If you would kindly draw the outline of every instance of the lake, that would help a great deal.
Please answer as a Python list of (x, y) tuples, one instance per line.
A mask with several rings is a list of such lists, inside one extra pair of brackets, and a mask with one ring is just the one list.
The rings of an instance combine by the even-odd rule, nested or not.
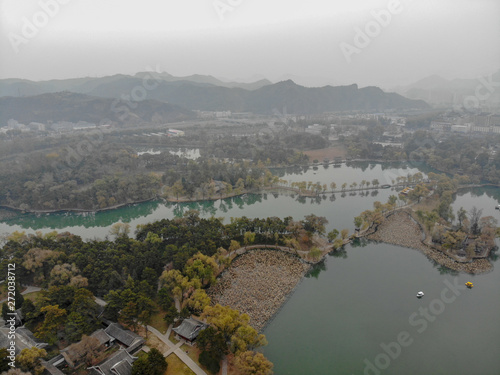
[[(184, 203), (167, 203), (159, 201), (131, 205), (113, 210), (91, 213), (21, 214), (14, 218), (0, 222), (0, 234), (10, 233), (17, 230), (32, 233), (38, 230), (44, 233), (54, 230), (71, 232), (85, 239), (102, 238), (109, 234), (111, 226), (117, 222), (128, 222), (133, 230), (138, 225), (166, 218), (170, 219), (181, 215), (190, 209), (199, 210), (202, 217), (218, 216), (226, 218), (226, 224), (230, 217), (246, 216), (251, 218), (274, 216), (282, 217), (291, 216), (298, 220), (311, 213), (329, 218), (327, 229), (346, 229), (354, 230), (353, 218), (361, 212), (372, 207), (375, 201), (386, 202), (389, 196), (396, 193), (391, 189), (379, 189), (354, 193), (327, 195), (316, 198), (299, 198), (297, 194), (283, 193), (249, 194), (222, 200)], [(337, 168), (332, 165), (306, 169), (301, 175), (297, 169), (277, 169), (273, 171), (282, 178), (291, 181), (311, 181), (329, 185), (333, 180), (339, 189), (343, 182), (350, 184), (354, 182), (359, 184), (363, 179), (371, 181), (377, 177), (381, 185), (389, 182), (397, 177), (415, 173), (420, 170), (403, 163), (396, 165), (372, 163), (351, 163)]]
[[(434, 263), (415, 250), (365, 241), (363, 245), (347, 245), (345, 252), (329, 256), (324, 263), (318, 266), (303, 280), (289, 300), (264, 332), (270, 344), (262, 351), (275, 364), (275, 374), (444, 374), (500, 374), (500, 321), (497, 316), (500, 309), (500, 273), (496, 267), (491, 273), (474, 276), (454, 273)], [(475, 206), (483, 209), (483, 216), (491, 215), (498, 219), (500, 212), (494, 209), (500, 198), (500, 189), (488, 188), (462, 191), (453, 204), (454, 211), (461, 207), (468, 210)], [(458, 290), (457, 296), (449, 285), (459, 285), (462, 289), (467, 281), (473, 281), (474, 289)], [(415, 295), (421, 289), (426, 295), (418, 300)], [(398, 344), (398, 337), (403, 337), (405, 346)]]
[[(275, 374), (314, 375), (352, 374), (500, 374), (500, 273), (497, 266), (491, 273), (473, 276), (453, 273), (429, 260), (418, 251), (391, 245), (364, 242), (346, 246), (344, 252), (332, 254), (300, 283), (291, 297), (264, 331), (270, 344), (262, 350), (275, 366)], [(175, 204), (159, 202), (150, 202), (93, 214), (64, 214), (42, 215), (25, 214), (0, 223), (0, 232), (6, 233), (18, 230), (48, 232), (52, 230), (69, 231), (86, 238), (105, 238), (113, 222), (129, 222), (132, 227), (156, 220), (178, 216), (190, 209), (197, 209), (203, 217), (213, 216), (226, 218), (244, 216), (250, 217), (289, 216), (299, 219), (310, 213), (329, 219), (327, 229), (354, 229), (353, 217), (371, 207), (375, 201), (385, 202), (394, 191), (390, 189), (379, 189), (360, 196), (340, 195), (299, 199), (295, 194), (253, 194), (217, 201)], [(274, 171), (287, 180), (342, 184), (377, 178), (381, 184), (390, 182), (395, 177), (418, 171), (414, 166), (366, 164), (310, 169), (301, 174), (288, 170)], [(488, 188), (460, 191), (453, 204), (454, 211), (461, 207), (468, 210), (474, 206), (483, 209), (483, 215), (500, 216), (500, 211), (493, 209), (500, 201), (500, 189)], [(462, 285), (469, 280), (474, 283), (475, 288), (455, 291), (448, 285)], [(421, 289), (426, 295), (420, 300), (414, 296)]]

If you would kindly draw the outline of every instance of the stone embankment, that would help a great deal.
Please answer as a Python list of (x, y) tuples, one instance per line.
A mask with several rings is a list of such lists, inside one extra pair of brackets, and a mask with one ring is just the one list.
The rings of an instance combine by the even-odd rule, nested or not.
[(470, 273), (478, 273), (490, 271), (493, 267), (487, 259), (478, 259), (468, 262), (458, 262), (439, 250), (431, 248), (422, 242), (423, 234), (418, 224), (412, 220), (408, 213), (399, 210), (390, 216), (377, 228), (376, 232), (367, 236), (370, 239), (383, 242), (420, 250), (429, 258), (433, 260), (439, 264), (456, 271)]
[(250, 316), (250, 325), (260, 332), (283, 304), (310, 266), (305, 264), (295, 257), (279, 251), (267, 250), (249, 251), (235, 259), (230, 266), (219, 279), (216, 285), (211, 287), (208, 293), (214, 304), (226, 305)]

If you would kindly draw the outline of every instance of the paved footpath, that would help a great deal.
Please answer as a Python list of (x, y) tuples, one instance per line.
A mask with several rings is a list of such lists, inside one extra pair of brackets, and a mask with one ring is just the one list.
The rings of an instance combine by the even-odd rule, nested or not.
[(228, 363), (227, 358), (225, 355), (222, 361), (222, 370), (221, 375), (227, 375), (228, 367)]
[(168, 338), (169, 334), (171, 330), (171, 325), (166, 333), (168, 334), (163, 334), (153, 327), (148, 326), (148, 330), (153, 333), (161, 340), (170, 348), (164, 355), (165, 357), (173, 353), (177, 355), (179, 359), (185, 363), (196, 375), (208, 375), (183, 351), (180, 347), (186, 342), (183, 340), (176, 344), (172, 343)]
[[(23, 295), (35, 292), (42, 290), (40, 287), (32, 286), (27, 286), (25, 290), (21, 293)], [(0, 303), (7, 301), (7, 298), (0, 300)]]

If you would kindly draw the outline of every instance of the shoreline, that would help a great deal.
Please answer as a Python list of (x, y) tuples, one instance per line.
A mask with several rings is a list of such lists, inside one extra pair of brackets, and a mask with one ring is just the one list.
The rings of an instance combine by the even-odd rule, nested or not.
[[(224, 194), (218, 197), (190, 198), (183, 197), (178, 199), (174, 198), (164, 198), (157, 196), (143, 200), (123, 203), (108, 207), (95, 209), (75, 208), (66, 208), (46, 210), (30, 209), (23, 209), (8, 205), (0, 205), (0, 210), (11, 211), (22, 214), (28, 213), (33, 214), (46, 214), (69, 213), (96, 213), (108, 211), (143, 203), (155, 201), (173, 203), (186, 203), (223, 200), (224, 199), (242, 196), (248, 194), (261, 194), (265, 192), (279, 191), (280, 190), (289, 191), (303, 197), (315, 197), (324, 194), (340, 194), (355, 191), (378, 190), (387, 188), (381, 186), (357, 188), (347, 188), (344, 190), (330, 190), (318, 193), (310, 190), (302, 191), (300, 189), (287, 186), (269, 186), (256, 189), (247, 190), (239, 193)], [(456, 190), (462, 190), (471, 188), (490, 187), (500, 188), (500, 185), (490, 183), (459, 186)], [(396, 188), (416, 185), (415, 182), (410, 184), (391, 184), (389, 188)], [(0, 216), (0, 220), (6, 220), (15, 217), (8, 217), (4, 219)]]
[[(380, 186), (374, 187), (374, 186), (359, 188), (348, 188), (344, 190), (339, 189), (319, 192), (319, 193), (312, 190), (301, 191), (300, 189), (287, 186), (278, 185), (259, 188), (250, 189), (237, 193), (222, 194), (217, 197), (215, 196), (200, 198), (194, 198), (183, 197), (179, 198), (167, 197), (162, 196), (162, 192), (165, 186), (160, 189), (160, 193), (153, 197), (143, 200), (121, 203), (107, 207), (94, 209), (82, 208), (31, 209), (23, 209), (9, 205), (0, 205), (0, 220), (8, 220), (10, 215), (3, 217), (1, 210), (18, 212), (22, 214), (26, 213), (39, 214), (68, 213), (97, 213), (121, 208), (137, 204), (155, 201), (163, 201), (171, 203), (214, 201), (241, 196), (247, 194), (259, 194), (264, 191), (281, 190), (291, 191), (304, 197), (314, 197), (323, 194), (329, 194), (344, 193), (352, 191), (360, 191), (384, 189)], [(409, 163), (409, 160), (391, 160), (369, 159), (343, 159), (340, 163), (332, 161), (325, 163), (319, 162), (302, 165), (268, 166), (269, 169), (303, 168), (313, 168), (325, 165), (339, 165), (356, 162), (391, 163)], [(491, 187), (500, 188), (500, 184), (496, 184), (489, 182), (473, 184), (465, 186), (458, 186), (456, 191), (472, 188), (481, 187)], [(418, 183), (402, 184), (397, 183), (389, 187), (394, 188), (412, 186)], [(449, 175), (451, 173), (424, 163), (426, 165), (442, 173)]]
[(14, 211), (23, 214), (27, 213), (34, 214), (45, 214), (68, 213), (95, 213), (107, 211), (121, 208), (138, 204), (143, 203), (149, 202), (162, 199), (158, 197), (154, 197), (147, 199), (138, 201), (123, 203), (108, 207), (96, 209), (88, 209), (70, 208), (47, 210), (23, 209), (7, 205), (0, 205), (0, 210), (10, 211)]
[(227, 305), (250, 316), (250, 325), (258, 331), (262, 332), (287, 302), (312, 266), (292, 254), (277, 250), (269, 249), (252, 249), (236, 257), (231, 264), (218, 278), (217, 284), (211, 287), (208, 292), (213, 304)]
[(443, 266), (455, 271), (471, 274), (478, 274), (490, 272), (494, 266), (489, 262), (487, 258), (459, 261), (439, 250), (429, 246), (426, 242), (426, 235), (418, 222), (415, 222), (409, 213), (403, 210), (399, 210), (388, 216), (383, 223), (378, 226), (373, 233), (365, 235), (366, 238), (379, 242), (396, 245), (417, 250), (424, 254), (427, 258)]
[[(257, 194), (263, 190), (281, 189), (291, 191), (304, 196), (316, 196), (317, 194), (309, 191), (301, 193), (299, 189), (285, 186), (273, 186), (247, 190), (237, 194), (223, 194), (222, 196), (209, 198), (186, 198), (184, 197), (179, 199), (173, 198), (165, 198), (158, 195), (144, 200), (122, 203), (107, 207), (95, 209), (75, 208), (40, 209), (21, 209), (21, 208), (8, 205), (0, 205), (0, 209), (15, 211), (21, 213), (45, 214), (60, 213), (96, 213), (120, 208), (136, 204), (148, 202), (156, 200), (160, 201), (161, 200), (173, 203), (212, 201), (240, 196), (247, 194)], [(317, 167), (322, 165), (325, 163), (311, 163), (304, 165), (274, 166), (270, 166), (267, 168), (276, 169), (299, 167), (309, 167), (307, 168)], [(374, 162), (378, 163), (393, 162), (406, 162), (399, 160), (391, 161), (360, 159), (353, 159), (351, 160), (343, 160), (341, 164), (351, 162)], [(325, 193), (338, 193), (350, 191), (351, 189), (346, 189), (347, 190), (330, 191)], [(372, 186), (371, 188), (359, 189), (352, 189), (353, 190), (359, 190), (374, 189)], [(334, 165), (339, 163), (329, 162), (328, 165)]]

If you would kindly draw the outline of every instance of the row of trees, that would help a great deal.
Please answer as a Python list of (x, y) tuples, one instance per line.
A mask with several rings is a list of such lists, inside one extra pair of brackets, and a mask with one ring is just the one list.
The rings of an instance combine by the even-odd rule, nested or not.
[[(318, 194), (323, 193), (328, 191), (329, 187), (331, 191), (337, 191), (337, 185), (334, 181), (329, 184), (322, 184), (319, 182), (313, 183), (315, 182), (309, 181), (293, 182), (289, 183), (284, 180), (280, 180), (279, 182), (286, 185), (290, 185), (291, 187), (296, 188), (303, 192), (308, 191), (312, 191)], [(367, 189), (371, 186), (377, 188), (380, 184), (379, 179), (373, 179), (372, 181), (362, 180), (359, 184), (354, 182), (349, 185), (347, 183), (343, 183), (340, 187), (341, 191), (345, 191), (348, 187), (351, 189), (356, 189), (359, 185), (359, 189)]]

